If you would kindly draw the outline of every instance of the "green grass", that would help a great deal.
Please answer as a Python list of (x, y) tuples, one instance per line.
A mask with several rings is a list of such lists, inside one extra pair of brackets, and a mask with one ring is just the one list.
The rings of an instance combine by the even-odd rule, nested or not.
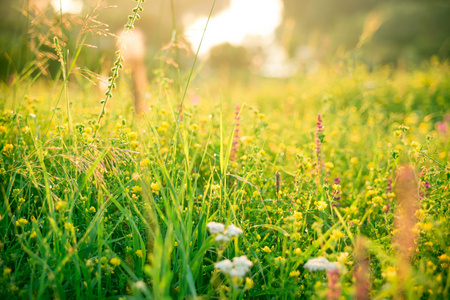
[[(367, 259), (370, 298), (444, 299), (449, 297), (450, 281), (449, 148), (450, 120), (443, 120), (450, 111), (449, 63), (432, 61), (418, 70), (404, 71), (385, 68), (369, 72), (363, 65), (321, 68), (318, 72), (283, 80), (249, 77), (245, 80), (230, 80), (225, 87), (213, 78), (202, 78), (201, 69), (180, 70), (169, 65), (153, 80), (149, 89), (152, 94), (150, 110), (144, 116), (134, 117), (126, 71), (112, 78), (105, 100), (101, 103), (103, 91), (65, 70), (61, 80), (26, 74), (9, 85), (1, 83), (0, 120), (0, 194), (4, 200), (0, 209), (0, 295), (16, 298), (92, 298), (181, 299), (200, 298), (261, 299), (326, 298), (329, 288), (325, 271), (310, 272), (303, 266), (309, 259), (321, 256), (340, 264), (338, 286), (342, 297), (352, 299), (363, 282), (356, 276), (358, 267)], [(395, 240), (410, 233), (398, 231), (394, 221), (399, 214), (399, 171), (405, 164), (413, 167), (417, 181), (419, 208), (414, 215), (414, 244), (406, 268), (399, 256), (402, 247)], [(215, 262), (244, 255), (254, 264), (244, 278), (231, 277), (215, 269)], [(213, 221), (242, 228), (243, 234), (225, 243), (215, 242), (216, 234), (208, 233), (207, 224)], [(323, 119), (323, 134), (316, 135), (318, 113)], [(366, 253), (361, 260), (358, 242), (364, 236)], [(317, 139), (321, 140), (321, 155), (317, 158)], [(281, 181), (277, 192), (276, 172), (281, 172)], [(199, 104), (191, 103), (190, 98), (195, 95), (201, 99)], [(65, 109), (58, 107), (64, 91)], [(109, 97), (115, 83), (114, 98)]]

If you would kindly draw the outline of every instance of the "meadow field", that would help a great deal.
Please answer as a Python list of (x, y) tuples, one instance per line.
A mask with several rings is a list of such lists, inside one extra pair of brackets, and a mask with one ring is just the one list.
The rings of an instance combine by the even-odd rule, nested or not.
[[(200, 64), (187, 69), (162, 59), (147, 89), (146, 111), (139, 115), (135, 114), (129, 70), (122, 69), (123, 57), (119, 49), (105, 86), (79, 76), (77, 47), (67, 52), (66, 45), (51, 37), (61, 68), (55, 77), (43, 75), (36, 57), (25, 70), (0, 83), (0, 227), (0, 294), (3, 299), (376, 299), (450, 299), (450, 64), (435, 57), (414, 68), (368, 67), (354, 59), (284, 79), (266, 78), (256, 75), (211, 77), (204, 75)], [(138, 1), (126, 26), (131, 31), (142, 1)]]

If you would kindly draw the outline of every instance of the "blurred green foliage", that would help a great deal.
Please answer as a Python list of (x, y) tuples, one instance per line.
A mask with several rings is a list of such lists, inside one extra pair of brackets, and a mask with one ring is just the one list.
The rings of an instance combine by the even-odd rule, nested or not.
[[(450, 2), (442, 0), (427, 1), (401, 0), (392, 1), (382, 0), (344, 0), (340, 1), (328, 0), (282, 0), (284, 5), (284, 18), (277, 31), (278, 39), (292, 57), (299, 56), (300, 50), (306, 48), (312, 50), (314, 60), (325, 62), (350, 58), (366, 63), (373, 67), (388, 64), (400, 66), (413, 66), (435, 55), (441, 60), (447, 59), (450, 52), (450, 23), (447, 19), (450, 14)], [(18, 74), (28, 71), (33, 67), (39, 71), (57, 76), (59, 63), (55, 61), (52, 46), (53, 36), (61, 36), (61, 16), (48, 5), (41, 15), (29, 8), (38, 0), (26, 0), (12, 1), (0, 0), (0, 31), (0, 80), (5, 82), (12, 81), (12, 74)], [(172, 40), (174, 35), (178, 37), (183, 35), (185, 20), (208, 15), (213, 1), (203, 0), (176, 0), (170, 1), (156, 0), (144, 5), (152, 7), (143, 11), (138, 27), (145, 33), (147, 49), (147, 65), (150, 75), (157, 66), (161, 48)], [(106, 62), (112, 59), (116, 39), (93, 34), (86, 36), (85, 43), (95, 45), (96, 49), (84, 47), (79, 59), (88, 69), (101, 74)], [(103, 9), (98, 10), (96, 20), (108, 25), (109, 32), (116, 34), (120, 32), (126, 19), (126, 12), (134, 6), (134, 1), (108, 0), (102, 2)], [(75, 41), (86, 15), (92, 12), (99, 0), (83, 0), (84, 5), (80, 16), (65, 15), (63, 19), (63, 30), (66, 41)], [(237, 64), (233, 61), (244, 59), (251, 62), (252, 51), (241, 56), (245, 49), (234, 49), (229, 45), (224, 45), (213, 50), (213, 54), (210, 62), (227, 61), (231, 67)], [(217, 1), (214, 10), (215, 15), (226, 9), (231, 1)], [(68, 49), (73, 52), (75, 47), (68, 45)]]
[[(334, 58), (343, 54), (347, 56), (350, 52), (370, 65), (383, 64), (396, 64), (400, 62), (418, 62), (435, 54), (441, 59), (448, 58), (450, 51), (450, 41), (449, 37), (450, 27), (448, 20), (450, 13), (450, 1), (425, 1), (403, 0), (392, 1), (380, 0), (368, 0), (364, 1), (352, 0), (335, 1), (331, 0), (283, 0), (285, 8), (284, 23), (279, 29), (279, 36), (290, 55), (294, 55), (300, 45), (307, 45), (317, 50), (322, 58)], [(367, 29), (372, 30), (364, 44), (357, 45)]]

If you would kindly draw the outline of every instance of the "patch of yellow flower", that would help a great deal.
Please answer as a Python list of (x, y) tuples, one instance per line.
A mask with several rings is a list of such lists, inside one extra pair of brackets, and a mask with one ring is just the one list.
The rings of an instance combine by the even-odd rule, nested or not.
[(140, 167), (143, 168), (149, 166), (151, 162), (150, 162), (149, 158), (144, 158), (144, 159), (140, 161)]
[(20, 218), (20, 219), (15, 222), (17, 223), (15, 223), (17, 227), (22, 227), (26, 225), (27, 223), (28, 225), (28, 221), (26, 219), (22, 218)]
[(444, 262), (450, 262), (450, 257), (445, 253), (443, 254), (438, 257), (439, 259), (439, 261)]
[(294, 270), (296, 271), (291, 271), (289, 274), (290, 277), (297, 278), (300, 276), (300, 271), (298, 270)]
[(139, 249), (140, 250), (138, 250), (134, 253), (140, 258), (144, 257), (143, 256), (143, 251)]
[(320, 211), (322, 211), (326, 209), (327, 207), (327, 203), (324, 201), (319, 201), (317, 204), (317, 209)]
[(337, 240), (341, 239), (344, 235), (341, 231), (337, 230), (333, 230), (333, 231), (330, 237), (332, 239)]
[(271, 253), (273, 251), (267, 246), (265, 246), (262, 250), (267, 253)]
[(55, 206), (55, 209), (59, 211), (60, 210), (64, 209), (65, 208), (67, 203), (64, 201), (58, 201)]
[(14, 147), (12, 144), (6, 144), (3, 148), (2, 152), (6, 154), (10, 153)]
[(142, 188), (141, 187), (136, 185), (136, 186), (133, 187), (131, 191), (132, 193), (137, 194), (141, 192), (142, 190)]
[(151, 188), (153, 193), (158, 194), (159, 194), (160, 188), (159, 184), (156, 182), (152, 182), (150, 185)]
[(334, 168), (334, 164), (331, 162), (325, 162), (325, 164), (324, 164), (326, 168), (330, 169)]
[(133, 141), (137, 140), (137, 133), (135, 132), (131, 132), (128, 134), (128, 138), (130, 142)]
[(120, 265), (121, 263), (120, 259), (116, 257), (115, 257), (110, 260), (110, 264), (114, 267), (116, 267)]

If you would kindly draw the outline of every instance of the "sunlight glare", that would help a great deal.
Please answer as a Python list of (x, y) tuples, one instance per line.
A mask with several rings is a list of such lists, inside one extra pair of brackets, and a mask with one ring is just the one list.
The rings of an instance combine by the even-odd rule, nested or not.
[[(199, 55), (204, 57), (208, 55), (210, 49), (216, 45), (227, 42), (233, 45), (247, 45), (251, 42), (251, 46), (263, 46), (273, 42), (275, 29), (281, 23), (283, 7), (281, 0), (232, 0), (229, 8), (216, 16), (210, 19), (206, 33), (200, 49)], [(207, 20), (206, 16), (195, 20), (193, 24), (187, 24), (186, 37), (192, 44), (195, 51), (198, 48)], [(252, 38), (248, 37), (258, 37), (258, 39)]]
[[(61, 0), (62, 8), (62, 13), (78, 14), (80, 13), (83, 7), (83, 2), (80, 0)], [(60, 0), (52, 0), (51, 4), (55, 11), (59, 12), (60, 10)]]

